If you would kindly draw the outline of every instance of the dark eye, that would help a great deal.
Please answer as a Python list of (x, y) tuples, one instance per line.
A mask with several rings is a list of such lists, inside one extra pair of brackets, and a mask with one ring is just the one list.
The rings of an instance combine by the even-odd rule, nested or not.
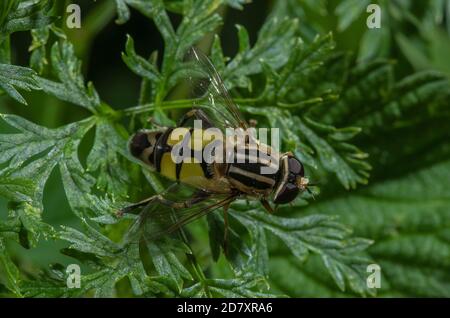
[(288, 162), (289, 168), (289, 172), (297, 176), (300, 175), (298, 176), (304, 177), (304, 168), (300, 161), (295, 158), (291, 157)]
[(274, 200), (275, 205), (276, 204), (283, 204), (288, 203), (294, 200), (298, 194), (299, 193), (299, 189), (298, 188), (295, 184), (291, 183), (286, 183), (282, 188), (278, 195), (277, 196)]

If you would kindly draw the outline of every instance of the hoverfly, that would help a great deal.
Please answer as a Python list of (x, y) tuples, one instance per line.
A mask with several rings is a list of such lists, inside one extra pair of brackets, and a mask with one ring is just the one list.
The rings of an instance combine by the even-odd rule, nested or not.
[[(175, 163), (171, 154), (176, 141), (180, 141), (180, 137), (175, 135), (195, 136), (195, 130), (188, 124), (192, 119), (201, 121), (202, 127), (219, 129), (223, 132), (227, 127), (245, 130), (249, 127), (231, 98), (220, 76), (210, 60), (201, 52), (192, 48), (189, 53), (189, 60), (195, 72), (200, 75), (196, 82), (191, 77), (191, 83), (202, 91), (196, 94), (201, 96), (190, 111), (183, 116), (176, 127), (160, 127), (156, 130), (141, 130), (133, 135), (129, 143), (129, 150), (133, 156), (147, 166), (176, 183), (164, 192), (122, 209), (119, 214), (127, 213), (139, 207), (146, 206), (146, 217), (152, 225), (149, 236), (154, 239), (175, 231), (184, 225), (219, 208), (224, 209), (224, 242), (226, 242), (227, 224), (227, 209), (232, 202), (239, 198), (250, 198), (259, 200), (267, 211), (273, 212), (270, 201), (277, 205), (291, 202), (302, 192), (308, 189), (308, 183), (302, 163), (290, 153), (279, 153), (271, 147), (256, 140), (256, 152), (264, 150), (276, 158), (278, 165), (272, 173), (261, 175), (260, 168), (269, 164), (258, 157), (246, 162), (207, 162), (203, 160), (193, 160), (189, 163), (183, 162)], [(184, 185), (196, 189), (195, 193), (186, 199), (180, 199), (176, 185)], [(200, 150), (205, 149), (212, 140), (201, 135)], [(249, 157), (249, 138), (244, 140), (244, 156)]]

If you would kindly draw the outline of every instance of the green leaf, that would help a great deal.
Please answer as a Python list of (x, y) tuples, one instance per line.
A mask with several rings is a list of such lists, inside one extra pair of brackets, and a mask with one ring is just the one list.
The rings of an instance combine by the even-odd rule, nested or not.
[[(49, 129), (32, 123), (20, 117), (13, 115), (3, 115), (2, 117), (5, 122), (19, 131), (18, 133), (0, 135), (1, 145), (0, 163), (9, 163), (9, 166), (0, 173), (5, 181), (11, 178), (20, 180), (22, 179), (31, 180), (27, 183), (33, 182), (34, 187), (31, 196), (36, 207), (42, 207), (43, 189), (48, 178), (54, 167), (59, 164), (65, 188), (69, 201), (74, 208), (89, 206), (79, 194), (85, 192), (89, 193), (89, 187), (92, 183), (91, 177), (85, 172), (78, 159), (77, 149), (81, 139), (93, 124), (92, 119), (70, 124), (56, 129)], [(16, 196), (30, 197), (30, 186), (20, 188), (15, 187)]]
[(1, 236), (0, 239), (0, 282), (4, 283), (7, 288), (17, 296), (21, 296), (21, 293), (19, 285), (20, 283), (20, 274), (18, 269), (9, 256), (6, 250), (6, 246)]
[[(357, 183), (367, 184), (368, 180), (368, 172), (372, 167), (363, 160), (367, 158), (367, 154), (358, 149), (357, 147), (340, 140), (343, 137), (335, 137), (343, 134), (335, 127), (317, 124), (317, 123), (305, 117), (305, 122), (309, 124), (310, 128), (299, 120), (297, 122), (299, 129), (318, 154), (318, 158), (326, 170), (336, 173), (338, 178), (345, 188), (355, 188)], [(313, 129), (319, 129), (328, 134), (327, 139), (319, 137)], [(342, 130), (352, 130), (351, 136), (360, 132), (359, 128), (349, 127)]]
[(19, 243), (24, 247), (28, 249), (36, 246), (40, 238), (47, 239), (54, 236), (55, 232), (51, 226), (42, 221), (42, 211), (39, 209), (34, 207), (28, 203), (21, 202), (23, 203), (10, 203), (10, 210), (8, 218), (9, 221), (20, 224), (20, 229), (18, 232), (19, 238)]
[(128, 5), (136, 9), (146, 16), (155, 21), (155, 24), (159, 30), (167, 46), (168, 44), (175, 39), (175, 32), (173, 28), (168, 15), (165, 10), (164, 5), (162, 0), (157, 0), (150, 2), (142, 0), (125, 0)]
[(13, 178), (6, 175), (0, 175), (0, 195), (3, 197), (13, 201), (31, 201), (31, 200), (35, 186), (34, 182), (31, 180), (23, 178)]
[(396, 34), (396, 40), (402, 52), (414, 67), (418, 70), (423, 70), (429, 68), (429, 62), (424, 52), (423, 52), (414, 44), (413, 39), (408, 38), (402, 34)]
[[(265, 232), (265, 228), (260, 226), (257, 222), (246, 222), (244, 219), (243, 221), (251, 237), (252, 245), (248, 262), (239, 268), (238, 267), (238, 271), (246, 270), (250, 270), (256, 273), (260, 276), (265, 278), (269, 278), (269, 259), (268, 244)], [(212, 238), (210, 234), (210, 241)], [(210, 232), (214, 229), (210, 229)], [(242, 249), (242, 246), (239, 247)]]
[(17, 101), (23, 104), (27, 105), (27, 103), (17, 90), (16, 87), (27, 91), (34, 89), (40, 89), (40, 87), (36, 80), (32, 77), (35, 73), (34, 71), (28, 68), (14, 65), (0, 64), (0, 86), (6, 93)]
[(341, 196), (310, 206), (305, 210), (309, 213), (321, 213), (341, 216), (342, 221), (355, 228), (355, 234), (375, 239), (375, 243), (368, 250), (374, 261), (381, 266), (382, 276), (382, 287), (381, 292), (386, 294), (423, 296), (432, 297), (448, 295), (450, 289), (449, 262), (450, 245), (448, 229), (450, 218), (449, 199), (446, 183), (449, 178), (450, 165), (449, 161), (444, 161), (436, 165), (389, 180), (376, 182), (367, 188), (359, 190), (350, 196)]
[(362, 61), (380, 57), (385, 57), (388, 55), (390, 47), (390, 30), (387, 28), (382, 28), (378, 29), (373, 29), (366, 31), (362, 39), (362, 41), (358, 55), (358, 60)]
[(275, 69), (285, 64), (291, 52), (295, 40), (293, 36), (298, 25), (298, 21), (294, 19), (285, 19), (281, 20), (275, 17), (267, 20), (259, 32), (257, 41), (253, 47), (249, 48), (247, 30), (242, 26), (238, 26), (238, 33), (240, 49), (237, 55), (231, 60), (223, 71), (222, 75), (228, 87), (236, 86), (250, 88), (250, 80), (248, 76), (262, 72), (261, 60)]
[(34, 1), (16, 1), (6, 0), (2, 6), (2, 16), (0, 16), (0, 29), (1, 33), (8, 34), (19, 31), (23, 31), (40, 28), (51, 23), (55, 20), (55, 17), (49, 16), (48, 14), (54, 2), (50, 0)]
[(96, 129), (96, 133), (94, 143), (87, 159), (87, 170), (91, 172), (98, 172), (98, 176), (96, 182), (97, 187), (107, 193), (116, 197), (123, 198), (127, 196), (127, 190), (130, 180), (123, 158), (119, 154), (125, 152), (127, 148), (126, 141), (119, 133), (113, 123), (106, 121), (97, 122)]
[(261, 277), (251, 275), (251, 274), (229, 280), (221, 279), (209, 279), (202, 283), (198, 283), (184, 290), (181, 295), (183, 297), (208, 297), (210, 292), (215, 297), (238, 298), (248, 298), (271, 297), (275, 297), (277, 296), (264, 292), (258, 292), (257, 287), (266, 281)]
[(385, 101), (378, 109), (371, 109), (369, 113), (361, 114), (359, 118), (355, 118), (355, 125), (364, 127), (367, 134), (373, 133), (374, 130), (385, 130), (402, 126), (413, 125), (420, 121), (424, 121), (433, 117), (442, 115), (447, 107), (445, 100), (449, 96), (450, 92), (449, 81), (444, 75), (437, 72), (428, 71), (413, 74), (399, 81), (391, 88)]
[(17, 8), (18, 2), (18, 0), (4, 0), (0, 5), (0, 25), (3, 25), (5, 22), (9, 13), (13, 10)]
[(69, 248), (77, 250), (84, 253), (90, 253), (98, 256), (99, 257), (113, 257), (120, 251), (120, 246), (111, 241), (106, 237), (97, 231), (86, 223), (84, 223), (84, 229), (86, 233), (81, 232), (72, 228), (66, 227), (63, 230), (59, 235), (60, 238), (69, 242), (70, 244)]
[(147, 247), (152, 258), (152, 261), (159, 275), (166, 277), (174, 281), (178, 292), (181, 292), (183, 285), (183, 279), (191, 280), (193, 279), (191, 275), (178, 259), (176, 255), (172, 252), (173, 248), (173, 244), (171, 245), (166, 242), (147, 242)]
[(125, 23), (129, 20), (130, 16), (130, 12), (128, 6), (127, 8), (126, 1), (124, 0), (115, 0), (116, 2), (118, 17), (116, 21), (116, 23), (120, 24), (124, 24)]
[(81, 61), (76, 58), (75, 55), (73, 45), (69, 42), (63, 39), (53, 45), (51, 52), (51, 56), (52, 68), (55, 74), (61, 82), (57, 82), (36, 76), (35, 78), (45, 92), (58, 98), (86, 108), (94, 113), (98, 112), (101, 104), (100, 99), (92, 83), (89, 83), (85, 86), (83, 77), (81, 71)]
[[(209, 0), (207, 1), (187, 1), (187, 5), (185, 7), (184, 16), (182, 21), (176, 32), (178, 44), (176, 43), (176, 51), (175, 58), (181, 58), (186, 53), (188, 49), (194, 45), (204, 36), (208, 33), (214, 31), (222, 22), (220, 16), (215, 12), (221, 4), (221, 0)], [(170, 47), (172, 43), (167, 43)]]
[[(207, 215), (209, 243), (213, 260), (217, 262), (220, 256), (221, 250), (223, 250), (225, 256), (229, 262), (234, 272), (238, 273), (242, 271), (244, 268), (248, 270), (252, 265), (254, 270), (261, 275), (267, 275), (266, 268), (264, 268), (264, 264), (259, 263), (257, 257), (262, 256), (257, 254), (261, 250), (255, 251), (254, 256), (250, 251), (250, 247), (242, 240), (241, 235), (232, 228), (228, 226), (226, 237), (226, 242), (224, 241), (225, 237), (225, 224), (221, 211), (217, 211)], [(253, 259), (247, 259), (248, 257), (252, 257), (257, 256)]]
[(345, 0), (340, 2), (338, 6), (336, 7), (335, 12), (338, 17), (338, 30), (343, 31), (347, 29), (350, 25), (352, 23), (360, 17), (371, 2), (368, 0)]
[(138, 245), (132, 244), (127, 248), (123, 249), (86, 223), (84, 223), (85, 234), (77, 230), (69, 228), (65, 228), (60, 235), (61, 239), (71, 242), (69, 248), (85, 253), (89, 253), (94, 255), (100, 259), (102, 265), (97, 272), (83, 276), (81, 282), (82, 288), (75, 293), (82, 295), (91, 290), (94, 290), (94, 297), (111, 297), (115, 295), (115, 286), (118, 281), (125, 277), (129, 279), (136, 294), (142, 294), (144, 290), (144, 279), (146, 275), (145, 271), (139, 259)]
[[(135, 240), (124, 240), (121, 245), (114, 242), (84, 221), (84, 232), (66, 227), (59, 235), (60, 238), (70, 242), (69, 250), (64, 252), (78, 259), (79, 261), (93, 263), (98, 270), (97, 272), (82, 277), (82, 289), (75, 294), (82, 295), (90, 290), (95, 290), (94, 296), (99, 297), (111, 297), (115, 295), (116, 291), (116, 283), (126, 276), (129, 280), (135, 294), (139, 295), (150, 292), (152, 288), (153, 282), (149, 282), (149, 278), (144, 270), (143, 265), (140, 259), (139, 246)], [(159, 274), (166, 278), (164, 282), (164, 287), (179, 293), (182, 289), (184, 279), (192, 280), (192, 276), (173, 253), (173, 245), (162, 242), (153, 242), (146, 242), (146, 244), (156, 270)], [(159, 286), (160, 290), (163, 286)]]
[(69, 140), (63, 149), (61, 149), (63, 158), (59, 163), (60, 172), (67, 199), (70, 205), (75, 212), (83, 211), (90, 208), (90, 196), (86, 195), (90, 192), (95, 180), (93, 176), (87, 173), (79, 161), (77, 150), (80, 142), (79, 138), (78, 140)]
[(145, 78), (153, 82), (156, 82), (160, 80), (161, 75), (160, 75), (156, 65), (152, 63), (137, 55), (134, 48), (134, 40), (128, 35), (126, 45), (126, 54), (122, 52), (122, 57), (127, 66), (135, 73), (140, 76)]
[(46, 45), (49, 38), (49, 27), (44, 27), (39, 29), (35, 29), (31, 31), (32, 38), (32, 42), (30, 46), (29, 51), (31, 51), (30, 64), (31, 67), (40, 74), (42, 74), (46, 65), (49, 63), (46, 56)]
[[(262, 228), (281, 239), (285, 245), (289, 248), (294, 256), (296, 256), (299, 262), (305, 262), (310, 253), (314, 253), (320, 256), (329, 273), (342, 291), (346, 290), (346, 285), (351, 290), (359, 294), (372, 293), (366, 288), (364, 274), (365, 267), (371, 263), (369, 259), (359, 256), (354, 252), (360, 252), (367, 248), (371, 241), (358, 238), (350, 238), (351, 231), (346, 227), (336, 222), (331, 218), (319, 215), (312, 215), (307, 217), (291, 219), (272, 216), (266, 213), (262, 213), (256, 210), (250, 210), (243, 213), (233, 213), (242, 223), (248, 226), (250, 223), (250, 230), (256, 228)], [(254, 244), (260, 243), (254, 239)]]
[(242, 10), (244, 5), (251, 2), (251, 0), (225, 0), (225, 3), (229, 5), (231, 7), (235, 9), (237, 9)]

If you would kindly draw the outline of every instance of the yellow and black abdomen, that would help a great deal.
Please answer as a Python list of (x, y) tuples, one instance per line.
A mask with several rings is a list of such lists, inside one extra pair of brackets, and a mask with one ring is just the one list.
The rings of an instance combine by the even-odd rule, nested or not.
[[(176, 128), (168, 128), (163, 131), (142, 131), (135, 134), (131, 140), (130, 145), (130, 152), (136, 157), (153, 167), (159, 173), (170, 179), (191, 185), (195, 187), (218, 192), (226, 191), (229, 189), (221, 189), (225, 186), (218, 187), (217, 180), (214, 180), (214, 170), (213, 163), (207, 163), (202, 156), (205, 147), (214, 140), (214, 136), (212, 136), (203, 130), (181, 127)], [(173, 155), (172, 150), (176, 147), (180, 147), (181, 142), (186, 142), (187, 146), (182, 149), (189, 149), (186, 155), (177, 151), (178, 155), (182, 154), (185, 160), (177, 160)]]

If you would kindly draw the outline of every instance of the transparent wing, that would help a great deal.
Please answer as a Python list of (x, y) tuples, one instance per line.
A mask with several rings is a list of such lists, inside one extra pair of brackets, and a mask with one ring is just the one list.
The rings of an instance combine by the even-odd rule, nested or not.
[[(129, 230), (127, 234), (126, 241), (140, 241), (144, 239), (148, 241), (158, 240), (169, 234), (174, 233), (183, 226), (217, 209), (227, 205), (236, 199), (236, 194), (195, 194), (188, 200), (173, 199), (173, 197), (178, 197), (176, 193), (164, 195), (162, 199), (151, 202), (142, 210)], [(189, 201), (191, 206), (187, 207), (176, 206)]]
[(210, 60), (200, 51), (191, 47), (186, 56), (186, 62), (190, 64), (191, 71), (189, 79), (193, 96), (198, 100), (194, 105), (194, 107), (200, 108), (207, 113), (208, 117), (213, 121), (216, 127), (223, 130), (228, 127), (247, 129), (248, 125), (244, 119), (238, 108), (231, 98), (219, 74)]

